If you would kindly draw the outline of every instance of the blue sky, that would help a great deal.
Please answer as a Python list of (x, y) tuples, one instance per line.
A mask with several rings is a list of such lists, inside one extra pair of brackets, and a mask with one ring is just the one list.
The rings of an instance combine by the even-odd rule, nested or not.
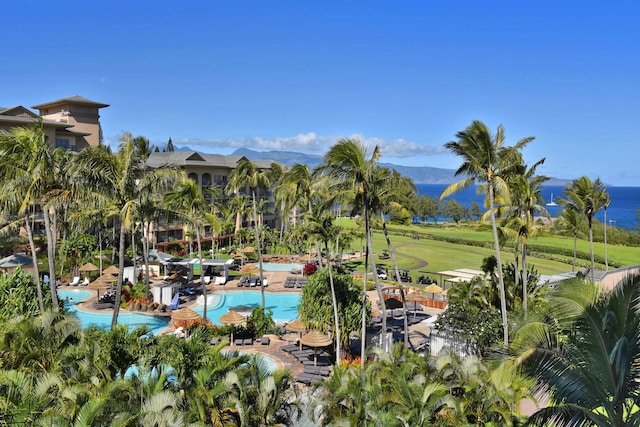
[(504, 124), (508, 146), (527, 136), (537, 137), (524, 152), (529, 164), (546, 157), (541, 173), (565, 179), (585, 175), (616, 185), (640, 186), (635, 128), (640, 110), (640, 33), (637, 29), (640, 6), (633, 2), (535, 1), (341, 1), (306, 2), (130, 1), (93, 2), (69, 0), (64, 2), (10, 2), (3, 6), (3, 65), (0, 69), (0, 106), (33, 105), (76, 94), (111, 105), (101, 112), (105, 139), (114, 144), (123, 131), (148, 137), (155, 145), (164, 145), (170, 136), (175, 144), (206, 152), (226, 154), (241, 146), (262, 150), (275, 149), (323, 154), (338, 138), (355, 136), (382, 149), (382, 161), (405, 165), (457, 168), (461, 161), (444, 150), (442, 145), (477, 118), (493, 129)]

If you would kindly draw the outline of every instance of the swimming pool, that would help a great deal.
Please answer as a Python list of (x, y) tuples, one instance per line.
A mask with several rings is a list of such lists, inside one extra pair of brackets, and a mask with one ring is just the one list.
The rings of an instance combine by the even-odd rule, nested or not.
[[(77, 303), (86, 299), (92, 296), (92, 292), (88, 290), (64, 289), (59, 289), (58, 294), (61, 299), (65, 299), (64, 304), (66, 311), (78, 319), (83, 329), (94, 325), (104, 329), (110, 329), (112, 318), (112, 311), (110, 310), (106, 313), (92, 312), (79, 309)], [(155, 335), (168, 327), (168, 321), (164, 319), (157, 317), (133, 313), (124, 312), (121, 310), (118, 317), (118, 324), (127, 324), (130, 330), (143, 326), (148, 325)]]
[[(227, 313), (230, 308), (244, 315), (249, 315), (254, 308), (261, 306), (261, 291), (225, 291), (207, 295), (207, 317), (213, 324), (222, 325), (217, 319)], [(265, 292), (265, 307), (273, 310), (273, 320), (277, 323), (287, 322), (298, 318), (298, 306), (300, 302), (300, 293), (269, 293)], [(204, 309), (204, 302), (201, 296), (196, 306), (191, 308), (202, 316)]]
[[(285, 272), (289, 272), (295, 269), (302, 271), (304, 266), (300, 264), (292, 263), (263, 263), (263, 270), (266, 271)], [(259, 268), (259, 264), (253, 264), (258, 268)]]

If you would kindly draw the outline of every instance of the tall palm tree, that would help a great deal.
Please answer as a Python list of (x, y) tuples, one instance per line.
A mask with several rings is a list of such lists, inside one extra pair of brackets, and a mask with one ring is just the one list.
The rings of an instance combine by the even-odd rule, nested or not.
[(73, 166), (73, 182), (77, 189), (76, 193), (80, 199), (79, 202), (92, 206), (110, 206), (118, 212), (117, 218), (120, 224), (119, 247), (119, 273), (116, 291), (116, 298), (111, 327), (115, 327), (118, 319), (125, 264), (125, 237), (140, 208), (141, 195), (152, 194), (161, 194), (171, 185), (184, 177), (184, 172), (175, 168), (165, 166), (147, 170), (145, 153), (139, 151), (139, 145), (135, 142), (130, 133), (125, 132), (121, 138), (121, 144), (117, 153), (113, 154), (103, 147), (91, 147), (84, 150), (79, 153)]
[(196, 238), (198, 249), (198, 257), (200, 268), (200, 285), (203, 291), (203, 298), (204, 302), (203, 313), (203, 321), (207, 322), (207, 285), (204, 280), (204, 269), (202, 253), (202, 237), (206, 216), (211, 210), (210, 204), (207, 200), (207, 190), (203, 192), (197, 182), (188, 178), (175, 184), (171, 190), (165, 194), (164, 199), (168, 208), (174, 212), (186, 223), (190, 224), (195, 230)]
[(505, 134), (503, 126), (499, 125), (495, 137), (484, 123), (476, 120), (464, 130), (456, 133), (457, 141), (446, 142), (445, 147), (463, 159), (462, 165), (456, 170), (455, 175), (464, 175), (468, 177), (451, 185), (442, 192), (441, 199), (470, 186), (478, 182), (485, 183), (489, 197), (489, 210), (498, 267), (498, 276), (500, 292), (504, 345), (508, 345), (509, 335), (505, 290), (494, 204), (496, 191), (501, 194), (505, 202), (509, 200), (508, 188), (505, 178), (514, 174), (524, 172), (519, 151), (535, 138), (529, 137), (520, 140), (512, 147), (504, 145)]
[(405, 347), (409, 347), (409, 339), (407, 315), (406, 297), (396, 258), (394, 249), (391, 243), (385, 218), (388, 211), (394, 204), (399, 207), (401, 202), (406, 201), (409, 194), (415, 194), (417, 190), (412, 180), (402, 176), (395, 170), (391, 171), (386, 168), (379, 168), (378, 178), (380, 185), (380, 202), (379, 209), (383, 232), (394, 269), (397, 284), (398, 284), (402, 301), (404, 314), (403, 318), (404, 326), (404, 341)]
[(258, 254), (261, 286), (262, 308), (265, 309), (264, 282), (262, 252), (260, 241), (259, 228), (257, 222), (258, 217), (256, 197), (258, 190), (268, 188), (270, 184), (269, 174), (269, 170), (261, 170), (252, 162), (243, 157), (238, 163), (230, 175), (226, 190), (227, 194), (238, 193), (248, 188), (251, 190), (253, 210), (253, 214), (256, 245)]
[[(9, 132), (1, 131), (0, 136), (0, 177), (3, 183), (3, 188), (0, 197), (3, 212), (17, 214), (23, 217), (34, 263), (35, 278), (40, 309), (44, 311), (44, 303), (38, 269), (37, 257), (31, 221), (31, 210), (34, 205), (40, 203), (49, 227), (49, 211), (42, 201), (51, 190), (55, 181), (55, 161), (53, 151), (50, 147), (42, 128), (42, 122), (28, 128), (16, 127)], [(50, 234), (51, 228), (46, 226), (47, 236), (47, 250), (49, 261), (50, 290), (54, 307), (58, 307), (54, 261), (55, 248), (56, 242)]]
[(324, 249), (327, 255), (328, 262), (327, 267), (329, 275), (329, 280), (331, 292), (334, 318), (334, 337), (336, 344), (336, 364), (338, 367), (341, 359), (341, 340), (339, 322), (338, 307), (333, 276), (333, 266), (331, 262), (331, 253), (329, 247), (329, 243), (336, 239), (340, 229), (333, 223), (334, 218), (330, 211), (334, 201), (330, 199), (323, 203), (315, 205), (315, 209), (307, 214), (307, 221), (308, 232), (324, 243)]
[[(507, 208), (507, 212), (504, 223), (514, 229), (517, 235), (517, 239), (520, 244), (522, 256), (522, 306), (524, 315), (526, 318), (527, 310), (528, 274), (527, 263), (527, 253), (528, 239), (534, 235), (536, 231), (534, 224), (534, 215), (550, 216), (544, 205), (544, 198), (541, 193), (541, 185), (550, 178), (544, 176), (536, 175), (536, 171), (537, 167), (543, 164), (546, 159), (543, 158), (527, 169), (524, 174), (512, 176), (508, 181), (511, 195), (511, 203)], [(516, 272), (516, 289), (518, 284), (518, 277), (521, 275)]]
[(584, 218), (582, 214), (574, 210), (568, 209), (562, 209), (558, 219), (558, 226), (572, 234), (573, 240), (573, 253), (572, 272), (575, 272), (577, 256), (577, 238), (584, 223)]
[(604, 247), (605, 267), (605, 271), (608, 271), (608, 262), (607, 239), (607, 210), (611, 202), (608, 192), (604, 194), (603, 206), (604, 216), (603, 220), (604, 230)]
[[(368, 255), (373, 259), (373, 254), (370, 229), (370, 220), (372, 200), (376, 195), (373, 186), (373, 180), (374, 172), (378, 165), (381, 150), (376, 145), (371, 153), (361, 141), (354, 139), (342, 139), (329, 149), (323, 158), (323, 162), (318, 169), (319, 173), (327, 174), (335, 179), (335, 185), (339, 188), (349, 188), (355, 190), (355, 199), (353, 205), (355, 209), (360, 208), (364, 219)], [(366, 292), (367, 280), (367, 257), (365, 261), (365, 269), (363, 283), (363, 297), (361, 349), (361, 367), (364, 367), (366, 344), (366, 338), (367, 296)], [(386, 311), (383, 304), (383, 319), (386, 319)], [(375, 260), (371, 263), (375, 267)]]
[(591, 277), (592, 283), (595, 279), (595, 268), (593, 242), (593, 216), (608, 203), (609, 199), (608, 194), (604, 185), (598, 177), (594, 182), (585, 175), (574, 180), (567, 186), (563, 192), (565, 196), (559, 199), (559, 203), (563, 208), (575, 211), (586, 217), (588, 225), (589, 231), (591, 270)]

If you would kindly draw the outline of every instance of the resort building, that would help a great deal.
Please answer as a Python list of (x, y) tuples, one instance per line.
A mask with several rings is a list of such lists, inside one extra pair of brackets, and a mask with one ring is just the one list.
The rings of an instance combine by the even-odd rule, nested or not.
[(21, 105), (10, 107), (0, 107), (0, 130), (9, 130), (15, 127), (25, 127), (38, 123), (41, 119), (44, 132), (52, 147), (61, 147), (74, 151), (79, 151), (86, 147), (99, 145), (102, 138), (102, 133), (99, 118), (99, 109), (108, 107), (108, 104), (96, 102), (80, 96), (72, 96), (41, 104), (31, 107), (39, 111), (39, 115)]
[[(30, 108), (38, 111), (38, 114), (23, 106), (0, 107), (0, 130), (8, 131), (16, 127), (27, 127), (41, 122), (44, 133), (52, 148), (60, 147), (72, 151), (80, 151), (91, 146), (99, 146), (102, 140), (102, 130), (100, 122), (100, 110), (110, 106), (78, 95), (36, 105)], [(244, 156), (230, 156), (178, 151), (176, 152), (152, 152), (146, 164), (152, 168), (167, 164), (175, 165), (181, 168), (203, 189), (213, 186), (220, 188), (222, 201), (229, 200), (236, 196), (223, 193), (230, 175), (238, 163)], [(152, 240), (154, 244), (185, 239), (186, 228), (180, 224), (163, 222), (155, 225)], [(262, 207), (258, 225), (264, 224), (276, 229), (281, 225), (274, 208), (273, 198), (270, 190), (260, 190), (258, 194)], [(236, 228), (252, 229), (255, 222), (250, 214), (237, 217)], [(43, 225), (38, 205), (35, 209), (36, 218), (35, 233), (40, 234)], [(260, 170), (268, 169), (271, 165), (271, 161), (253, 161)], [(211, 227), (207, 227), (205, 238), (212, 238)], [(238, 195), (250, 196), (250, 188)]]
[[(209, 187), (217, 187), (221, 193), (219, 201), (230, 201), (235, 195), (227, 195), (224, 191), (232, 172), (240, 161), (247, 158), (243, 156), (207, 154), (195, 152), (152, 152), (146, 163), (151, 169), (163, 165), (174, 165), (184, 170), (190, 179), (194, 180), (203, 190)], [(276, 211), (271, 189), (257, 191), (257, 196), (263, 204), (258, 221), (259, 226), (263, 224), (273, 228), (278, 228), (282, 225)], [(180, 225), (161, 221), (152, 232), (154, 244), (161, 244), (166, 242), (184, 239), (185, 228)], [(252, 229), (255, 223), (251, 213), (239, 217), (234, 227)], [(267, 170), (271, 165), (272, 161), (262, 161), (258, 160), (253, 162), (258, 169)], [(205, 240), (212, 237), (211, 226), (205, 226)], [(250, 197), (251, 193), (248, 188), (238, 195)], [(214, 202), (211, 196), (209, 201)]]

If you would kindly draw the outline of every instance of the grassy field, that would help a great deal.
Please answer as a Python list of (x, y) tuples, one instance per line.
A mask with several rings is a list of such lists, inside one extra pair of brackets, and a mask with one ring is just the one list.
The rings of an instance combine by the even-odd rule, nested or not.
[[(420, 225), (402, 226), (394, 225), (390, 227), (392, 232), (402, 232), (410, 235), (414, 232), (436, 236), (443, 236), (491, 243), (488, 248), (457, 244), (429, 239), (416, 239), (412, 237), (392, 234), (391, 241), (396, 253), (399, 266), (410, 270), (414, 281), (422, 274), (461, 268), (480, 269), (483, 259), (493, 254), (491, 229), (487, 226), (470, 226), (465, 224), (458, 226), (452, 225), (426, 226)], [(528, 263), (533, 266), (542, 274), (551, 274), (571, 271), (572, 257), (555, 257), (565, 262), (545, 259), (534, 256), (528, 256)], [(632, 247), (607, 245), (609, 259), (625, 266), (640, 263), (640, 248)], [(573, 250), (573, 239), (561, 236), (541, 236), (530, 240), (529, 244), (557, 247)], [(379, 254), (387, 247), (381, 232), (374, 232), (374, 253)], [(503, 263), (515, 261), (513, 250), (509, 249), (501, 252)], [(577, 240), (578, 251), (589, 253), (589, 241)], [(594, 253), (604, 257), (604, 244), (594, 242)], [(341, 218), (342, 225), (349, 227), (359, 227), (354, 220)], [(391, 260), (380, 260), (376, 257), (376, 261), (391, 267)], [(353, 249), (360, 250), (359, 245), (364, 245), (364, 242), (354, 242)]]

